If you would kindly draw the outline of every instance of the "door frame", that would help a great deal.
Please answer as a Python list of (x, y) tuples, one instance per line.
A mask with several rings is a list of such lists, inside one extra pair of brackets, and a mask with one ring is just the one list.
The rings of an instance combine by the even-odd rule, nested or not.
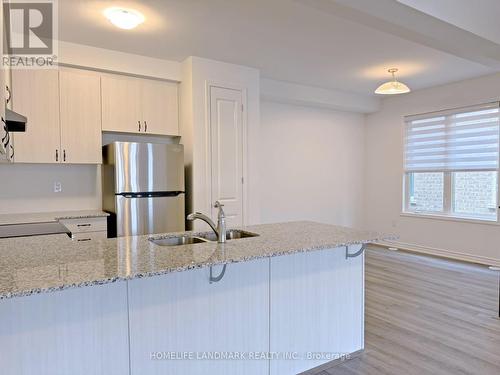
[(248, 224), (248, 198), (249, 194), (248, 187), (249, 183), (248, 174), (248, 110), (247, 88), (236, 84), (219, 81), (206, 80), (205, 83), (205, 145), (205, 158), (206, 162), (205, 167), (205, 186), (211, 187), (206, 190), (206, 197), (207, 207), (210, 207), (210, 216), (212, 216), (213, 202), (211, 202), (212, 196), (212, 163), (211, 146), (212, 142), (211, 129), (211, 88), (214, 87), (225, 89), (229, 89), (241, 92), (241, 98), (243, 107), (242, 114), (242, 175), (243, 179), (242, 188), (242, 222), (244, 226)]

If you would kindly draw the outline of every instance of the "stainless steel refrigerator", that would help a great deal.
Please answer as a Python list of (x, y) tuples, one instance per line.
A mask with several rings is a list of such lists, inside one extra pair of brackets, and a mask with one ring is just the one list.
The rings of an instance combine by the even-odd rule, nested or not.
[(182, 145), (176, 144), (163, 144), (128, 142), (115, 142), (103, 147), (102, 183), (103, 209), (111, 214), (108, 220), (108, 237), (161, 233), (185, 230), (184, 154)]

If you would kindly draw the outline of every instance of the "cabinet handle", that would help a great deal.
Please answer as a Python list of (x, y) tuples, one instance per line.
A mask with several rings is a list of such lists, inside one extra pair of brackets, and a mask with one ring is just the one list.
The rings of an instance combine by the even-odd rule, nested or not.
[(91, 238), (85, 238), (81, 239), (78, 239), (77, 242), (80, 242), (91, 241)]
[(9, 145), (10, 141), (10, 134), (5, 126), (4, 131), (5, 129), (5, 135), (3, 139), (2, 137), (2, 141), (4, 145), (4, 147), (7, 147)]
[(9, 104), (10, 103), (10, 99), (12, 99), (12, 91), (10, 91), (10, 87), (7, 85), (5, 85), (5, 90), (6, 88), (8, 95), (9, 93), (9, 97), (5, 99), (5, 104)]
[(145, 132), (147, 132), (147, 123), (148, 122), (144, 121), (145, 125)]
[(366, 247), (366, 244), (362, 244), (360, 250), (355, 253), (349, 253), (349, 246), (345, 246), (346, 252), (345, 259), (352, 258), (359, 256), (361, 254), (362, 254)]
[(63, 160), (65, 163), (66, 159), (66, 150), (63, 150)]
[(77, 227), (90, 227), (91, 226), (90, 222), (89, 224), (77, 224)]
[(15, 154), (13, 145), (10, 145), (11, 152), (10, 159), (11, 160), (15, 159), (14, 158), (14, 156)]
[(211, 265), (210, 267), (210, 273), (209, 282), (210, 284), (221, 281), (225, 274), (227, 264), (224, 264), (222, 270), (218, 276), (213, 276), (213, 270)]
[(57, 163), (59, 160), (59, 153), (57, 149), (56, 148), (55, 155), (55, 159)]
[(11, 91), (8, 85), (6, 85), (6, 90), (8, 94), (8, 98), (6, 98), (6, 104), (8, 104), (10, 102), (12, 95)]
[(138, 122), (138, 127), (139, 133), (141, 130), (141, 124), (139, 120)]

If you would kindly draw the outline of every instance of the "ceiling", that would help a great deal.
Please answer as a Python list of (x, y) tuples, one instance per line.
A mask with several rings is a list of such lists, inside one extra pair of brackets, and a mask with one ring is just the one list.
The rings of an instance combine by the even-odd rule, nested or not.
[[(379, 19), (373, 16), (368, 23), (356, 21), (355, 17), (346, 17), (334, 7), (328, 10), (315, 6), (321, 3), (334, 5), (334, 0), (305, 1), (301, 0), (168, 0), (118, 1), (95, 0), (70, 0), (59, 2), (59, 39), (66, 41), (170, 60), (180, 61), (192, 55), (259, 68), (263, 77), (370, 95), (381, 82), (389, 77), (387, 69), (393, 67), (400, 68), (399, 78), (415, 90), (491, 73), (497, 68), (442, 50), (408, 37), (409, 33), (398, 33), (397, 28), (378, 27)], [(146, 22), (135, 30), (126, 31), (115, 28), (101, 14), (106, 7), (117, 5), (135, 8), (146, 16)], [(417, 11), (394, 0), (383, 1), (388, 6), (397, 5), (404, 11)], [(361, 5), (362, 1), (350, 0)]]
[(407, 5), (432, 16), (494, 42), (500, 44), (500, 24), (499, 20), (500, 12), (500, 1), (496, 0), (481, 0), (477, 1), (469, 0), (397, 0), (401, 3)]

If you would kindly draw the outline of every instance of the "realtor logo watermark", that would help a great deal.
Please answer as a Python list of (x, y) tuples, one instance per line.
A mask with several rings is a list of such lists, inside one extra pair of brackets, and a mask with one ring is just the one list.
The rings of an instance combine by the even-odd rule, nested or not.
[(58, 37), (57, 12), (57, 0), (11, 0), (3, 3), (3, 8), (6, 36), (6, 42), (3, 47), (3, 52), (2, 65), (5, 67), (24, 69), (35, 68), (54, 68), (57, 58)]

